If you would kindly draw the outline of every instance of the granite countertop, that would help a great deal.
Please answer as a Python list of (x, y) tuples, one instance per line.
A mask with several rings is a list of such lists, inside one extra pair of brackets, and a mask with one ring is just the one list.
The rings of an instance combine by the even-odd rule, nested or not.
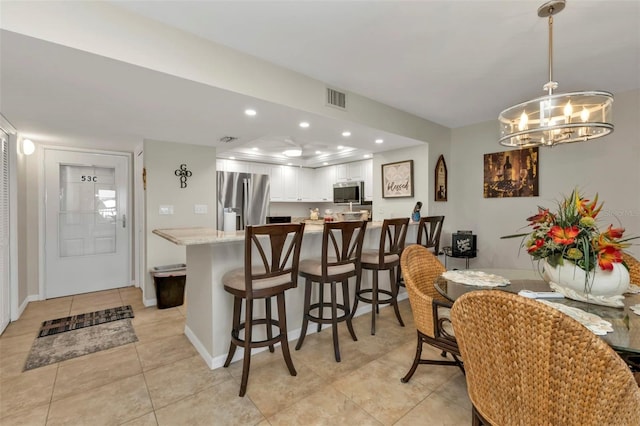
[[(215, 244), (233, 242), (244, 241), (244, 231), (225, 232), (205, 227), (187, 227), (181, 228), (155, 229), (151, 232), (175, 244), (184, 246), (204, 244)], [(322, 221), (305, 221), (305, 234), (322, 233), (324, 228)], [(373, 229), (382, 227), (382, 222), (368, 222), (367, 229)]]

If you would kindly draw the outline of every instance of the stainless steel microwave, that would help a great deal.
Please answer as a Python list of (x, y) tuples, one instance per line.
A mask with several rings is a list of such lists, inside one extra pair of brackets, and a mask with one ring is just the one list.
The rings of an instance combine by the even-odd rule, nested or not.
[(333, 185), (333, 202), (336, 204), (348, 204), (350, 203), (358, 205), (362, 204), (364, 196), (364, 181), (352, 181), (350, 182), (340, 182)]

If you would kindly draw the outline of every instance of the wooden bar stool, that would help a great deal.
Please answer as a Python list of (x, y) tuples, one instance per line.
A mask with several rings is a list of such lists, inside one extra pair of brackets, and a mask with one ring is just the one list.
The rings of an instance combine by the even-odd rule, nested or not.
[[(286, 315), (284, 293), (287, 289), (296, 287), (301, 243), (305, 224), (273, 224), (275, 225), (247, 226), (245, 232), (245, 251), (244, 268), (233, 270), (225, 274), (222, 278), (223, 288), (234, 296), (233, 322), (229, 352), (223, 367), (228, 367), (238, 346), (244, 347), (243, 370), (239, 396), (245, 396), (247, 386), (252, 348), (269, 346), (270, 351), (274, 353), (274, 344), (280, 342), (284, 359), (291, 375), (297, 374), (290, 356), (287, 336)], [(252, 341), (252, 329), (254, 325), (266, 325), (267, 340)], [(265, 299), (265, 318), (253, 318), (254, 299)], [(271, 299), (274, 295), (277, 299), (278, 319), (271, 318)], [(242, 300), (245, 300), (245, 322), (241, 321)], [(253, 264), (254, 250), (258, 255), (259, 266)], [(273, 326), (278, 327), (279, 335), (273, 336)], [(239, 334), (244, 329), (244, 340)]]
[[(398, 218), (396, 219), (384, 219), (382, 227), (379, 248), (375, 250), (363, 250), (361, 257), (362, 270), (371, 270), (373, 275), (372, 288), (368, 289), (361, 289), (361, 274), (357, 279), (355, 300), (353, 310), (354, 314), (360, 301), (372, 304), (371, 334), (375, 336), (375, 318), (379, 311), (379, 304), (392, 304), (395, 314), (401, 326), (405, 327), (397, 305), (398, 286), (396, 269), (399, 265), (401, 251), (404, 246), (409, 218)], [(385, 270), (389, 271), (390, 290), (378, 289), (378, 273)], [(380, 293), (389, 297), (381, 299)]]
[[(352, 317), (349, 300), (348, 279), (354, 276), (359, 277), (361, 272), (360, 258), (367, 221), (344, 221), (324, 224), (322, 244), (322, 258), (300, 260), (299, 275), (305, 278), (305, 296), (303, 320), (300, 336), (295, 349), (299, 350), (302, 346), (306, 334), (309, 321), (318, 323), (318, 333), (322, 324), (332, 324), (332, 330), (335, 358), (337, 362), (341, 361), (338, 338), (337, 323), (346, 321), (348, 329), (354, 341), (358, 341), (351, 322)], [(314, 282), (319, 283), (319, 302), (311, 304), (312, 287)], [(337, 303), (336, 285), (337, 281), (342, 283), (343, 300), (342, 304)], [(323, 302), (324, 284), (330, 284), (330, 302)], [(323, 314), (324, 308), (330, 308), (332, 314), (326, 319)], [(343, 311), (338, 316), (338, 310)], [(312, 314), (315, 309), (316, 315)]]
[[(418, 224), (418, 230), (416, 244), (420, 245), (428, 249), (432, 249), (435, 256), (438, 256), (442, 228), (445, 216), (426, 216), (421, 218)], [(398, 269), (398, 280), (399, 286), (405, 286), (405, 285), (400, 266)]]

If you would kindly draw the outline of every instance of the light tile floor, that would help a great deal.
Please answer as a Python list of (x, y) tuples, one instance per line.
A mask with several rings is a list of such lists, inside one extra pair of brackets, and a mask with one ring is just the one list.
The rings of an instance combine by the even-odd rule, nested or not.
[[(10, 324), (0, 338), (0, 425), (9, 425), (319, 425), (351, 424), (356, 425), (468, 425), (471, 420), (471, 404), (467, 396), (465, 380), (457, 367), (421, 365), (408, 385), (399, 381), (410, 367), (415, 351), (415, 329), (408, 300), (401, 302), (401, 312), (407, 327), (399, 327), (391, 308), (381, 308), (375, 336), (369, 335), (370, 313), (353, 320), (359, 341), (352, 341), (344, 324), (340, 324), (341, 364), (334, 361), (330, 329), (308, 336), (299, 352), (292, 349), (292, 357), (299, 375), (290, 376), (278, 348), (274, 354), (265, 351), (252, 357), (247, 396), (238, 398), (241, 362), (234, 363), (229, 368), (209, 369), (183, 334), (186, 306), (161, 310), (142, 306), (140, 289), (129, 287), (107, 291), (30, 303), (19, 320)], [(24, 372), (22, 368), (41, 322), (45, 320), (127, 304), (133, 305), (135, 317), (133, 322), (138, 342)], [(438, 359), (440, 353), (426, 346), (422, 354)]]

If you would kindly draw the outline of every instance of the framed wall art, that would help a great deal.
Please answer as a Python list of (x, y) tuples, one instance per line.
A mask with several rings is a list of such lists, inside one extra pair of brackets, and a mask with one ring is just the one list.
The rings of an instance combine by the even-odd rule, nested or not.
[(484, 198), (529, 197), (539, 196), (539, 181), (538, 148), (532, 148), (484, 154), (484, 181), (483, 188)]
[(392, 198), (413, 197), (414, 193), (413, 180), (413, 160), (409, 160), (400, 162), (384, 164), (382, 166), (382, 194), (383, 198)]
[(434, 188), (435, 192), (435, 201), (447, 201), (448, 188), (447, 187), (447, 167), (443, 155), (440, 155), (436, 164), (435, 171)]

